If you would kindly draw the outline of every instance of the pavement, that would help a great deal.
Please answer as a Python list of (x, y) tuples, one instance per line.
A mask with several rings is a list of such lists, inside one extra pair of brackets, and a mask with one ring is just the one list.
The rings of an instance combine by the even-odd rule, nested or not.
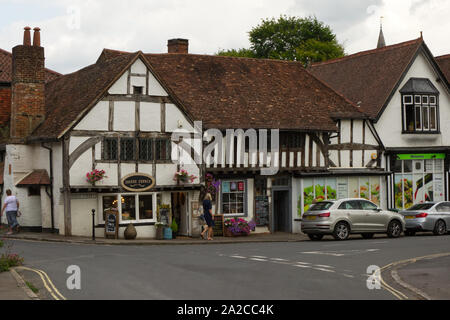
[[(33, 299), (19, 283), (22, 278), (32, 282), (39, 290), (39, 299), (55, 298), (56, 293), (42, 297), (50, 283), (44, 286), (39, 283), (40, 276), (36, 271), (45, 271), (64, 296), (70, 299), (143, 299), (212, 299), (338, 299), (342, 298), (355, 299), (450, 299), (450, 255), (449, 236), (437, 237), (426, 235), (390, 239), (383, 235), (377, 235), (373, 240), (364, 240), (358, 235), (351, 236), (352, 240), (341, 242), (327, 236), (321, 241), (309, 241), (306, 235), (285, 233), (263, 234), (252, 234), (246, 237), (215, 237), (214, 242), (197, 238), (181, 237), (171, 240), (140, 239), (134, 240), (96, 238), (96, 242), (87, 237), (67, 237), (54, 234), (21, 232), (8, 237), (1, 235), (4, 240), (11, 243), (13, 251), (25, 258), (25, 266), (36, 269), (23, 270), (17, 269), (18, 278), (11, 273), (0, 273), (0, 300), (12, 299), (17, 300)], [(395, 278), (383, 277), (395, 290), (367, 290), (365, 272), (368, 265), (388, 265), (395, 266)], [(65, 290), (67, 276), (66, 269), (70, 265), (79, 265), (83, 273), (82, 291)], [(211, 293), (204, 294), (203, 285), (217, 288)], [(117, 270), (134, 270), (123, 274), (117, 279)], [(236, 276), (240, 282), (236, 284)], [(113, 283), (108, 279), (116, 279)]]

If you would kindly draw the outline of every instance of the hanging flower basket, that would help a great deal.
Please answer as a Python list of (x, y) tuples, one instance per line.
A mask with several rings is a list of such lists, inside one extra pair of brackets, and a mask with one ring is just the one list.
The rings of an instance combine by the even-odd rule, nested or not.
[(91, 184), (94, 185), (95, 185), (96, 182), (101, 181), (105, 178), (107, 178), (104, 170), (100, 170), (94, 169), (96, 170), (91, 171), (86, 174), (86, 181)]
[(193, 183), (194, 181), (197, 177), (194, 175), (190, 175), (186, 170), (182, 169), (174, 174), (174, 181), (178, 181), (182, 183)]

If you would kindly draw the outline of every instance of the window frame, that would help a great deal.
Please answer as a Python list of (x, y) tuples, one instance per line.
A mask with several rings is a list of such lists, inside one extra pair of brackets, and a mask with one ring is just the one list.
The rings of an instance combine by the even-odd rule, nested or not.
[[(98, 207), (100, 208), (98, 216), (98, 223), (103, 224), (105, 223), (103, 216), (103, 210), (104, 212), (103, 203), (103, 198), (108, 196), (109, 197), (115, 196), (119, 204), (121, 204), (116, 207), (118, 208), (119, 224), (124, 223), (132, 223), (137, 225), (144, 223), (157, 223), (157, 204), (158, 196), (161, 192), (140, 192), (138, 193), (107, 193), (101, 194), (98, 198)], [(135, 198), (136, 218), (133, 220), (122, 220), (122, 212), (121, 197), (123, 196), (134, 196)], [(139, 196), (146, 196), (148, 195), (152, 195), (152, 203), (153, 219), (139, 219), (140, 214), (139, 209)]]
[[(434, 94), (428, 94), (411, 93), (407, 94), (401, 94), (402, 110), (402, 134), (440, 134), (440, 121), (439, 112), (438, 95)], [(412, 108), (412, 115), (413, 119), (409, 119), (413, 124), (413, 130), (409, 130), (409, 125), (407, 117), (408, 111), (407, 113), (408, 108)], [(433, 112), (434, 114), (433, 120), (431, 119)], [(434, 123), (434, 128), (432, 128), (432, 123)]]
[[(223, 179), (225, 180), (221, 180), (220, 189), (220, 211), (224, 216), (225, 217), (247, 217), (248, 215), (248, 188), (247, 179)], [(224, 205), (224, 198), (223, 185), (224, 181), (229, 183), (234, 182), (238, 183), (239, 182), (244, 182), (244, 191), (242, 192), (234, 192), (237, 193), (243, 193), (243, 213), (224, 213), (223, 207)], [(233, 193), (231, 192), (226, 192), (229, 193)]]

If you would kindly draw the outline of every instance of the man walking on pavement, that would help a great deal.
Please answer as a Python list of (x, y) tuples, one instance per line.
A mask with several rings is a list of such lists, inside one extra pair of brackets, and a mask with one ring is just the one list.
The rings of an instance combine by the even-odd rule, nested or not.
[(16, 197), (12, 195), (12, 191), (9, 189), (5, 191), (7, 196), (6, 198), (0, 215), (0, 219), (4, 212), (6, 211), (6, 214), (9, 226), (9, 232), (6, 234), (9, 235), (13, 234), (13, 229), (17, 227), (17, 233), (19, 230), (19, 225), (17, 221), (17, 217), (19, 206), (19, 202)]

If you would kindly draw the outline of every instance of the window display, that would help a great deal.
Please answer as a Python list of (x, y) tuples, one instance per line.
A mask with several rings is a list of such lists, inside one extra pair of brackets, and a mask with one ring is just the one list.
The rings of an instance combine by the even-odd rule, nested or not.
[[(155, 196), (159, 196), (161, 194), (114, 194), (112, 195), (103, 195), (101, 198), (102, 210), (103, 214), (102, 217), (105, 222), (105, 217), (107, 212), (113, 210), (119, 213), (120, 222), (143, 222), (154, 221), (156, 217), (155, 213), (156, 205), (154, 198)], [(120, 205), (118, 205), (120, 200)]]
[(222, 181), (222, 214), (245, 214), (245, 207), (244, 209), (245, 189), (246, 189), (244, 180), (238, 181)]
[[(395, 208), (400, 209), (407, 209), (415, 204), (430, 201), (440, 201), (444, 200), (444, 171), (444, 161), (445, 155), (437, 154), (423, 155), (398, 155), (398, 158), (395, 162), (394, 169), (395, 173), (394, 188)], [(417, 158), (423, 158), (418, 161)]]

